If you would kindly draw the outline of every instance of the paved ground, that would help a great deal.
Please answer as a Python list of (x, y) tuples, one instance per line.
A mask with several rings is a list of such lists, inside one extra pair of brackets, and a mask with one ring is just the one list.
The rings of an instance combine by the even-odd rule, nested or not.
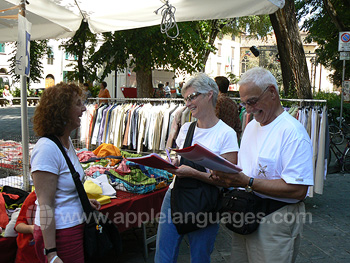
[[(297, 259), (297, 263), (346, 263), (350, 262), (350, 244), (349, 240), (350, 228), (350, 197), (349, 193), (350, 185), (350, 174), (341, 174), (334, 166), (330, 171), (325, 182), (323, 195), (316, 195), (306, 200), (306, 210), (312, 214), (312, 221), (306, 224), (304, 228), (304, 232), (299, 255)], [(146, 261), (143, 256), (142, 234), (140, 229), (133, 229), (122, 234), (123, 238), (124, 250), (119, 262), (126, 263), (153, 262), (154, 250), (155, 243), (149, 244), (149, 256)], [(13, 106), (15, 107), (0, 108), (0, 139), (6, 139), (21, 138), (20, 119), (20, 106)], [(222, 226), (217, 237), (214, 251), (212, 255), (212, 263), (218, 263), (229, 262), (230, 254), (230, 231)], [(188, 243), (185, 238), (181, 245), (178, 263), (184, 263), (190, 262)], [(28, 107), (28, 112), (29, 118), (33, 115), (34, 107)], [(147, 229), (150, 235), (155, 232), (155, 227), (149, 226)], [(30, 136), (34, 135), (32, 131), (32, 126), (29, 121), (30, 132)]]

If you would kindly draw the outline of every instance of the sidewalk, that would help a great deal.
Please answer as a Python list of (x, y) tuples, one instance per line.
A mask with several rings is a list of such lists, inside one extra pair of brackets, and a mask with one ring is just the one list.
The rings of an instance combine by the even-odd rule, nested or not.
[[(300, 248), (300, 252), (297, 259), (296, 263), (346, 263), (350, 262), (350, 245), (349, 241), (350, 227), (350, 197), (349, 193), (350, 185), (350, 174), (343, 174), (336, 173), (328, 175), (325, 183), (323, 196), (315, 194), (313, 198), (309, 198), (305, 201), (306, 207), (306, 211), (312, 214), (312, 220), (304, 225), (304, 230)], [(124, 250), (120, 262), (127, 263), (132, 263), (145, 262), (149, 263), (153, 262), (155, 244), (153, 242), (150, 246), (148, 259), (144, 260), (142, 252), (143, 244), (142, 246), (141, 231), (137, 230), (133, 230), (123, 233), (123, 240)], [(216, 239), (215, 248), (212, 254), (212, 263), (224, 263), (229, 262), (230, 257), (231, 231), (221, 224), (218, 236)], [(180, 247), (178, 263), (190, 263), (190, 252), (188, 242), (185, 237)], [(149, 233), (155, 232), (155, 228), (148, 228)]]
[[(296, 262), (301, 263), (346, 263), (350, 262), (350, 244), (349, 240), (350, 228), (350, 174), (333, 173), (327, 175), (327, 179), (325, 182), (323, 195), (315, 194), (313, 198), (307, 198), (305, 202), (307, 212), (311, 213), (313, 220), (309, 223), (305, 224), (303, 236), (301, 243), (300, 252)], [(133, 229), (122, 234), (123, 242), (123, 251), (119, 262), (124, 263), (140, 263), (144, 262), (149, 263), (153, 262), (155, 242), (149, 245), (149, 255), (147, 260), (144, 259), (143, 254), (142, 234), (141, 229)], [(21, 111), (19, 106), (0, 108), (0, 139), (6, 139), (21, 138)], [(231, 232), (223, 226), (221, 226), (216, 240), (214, 252), (212, 254), (212, 263), (222, 263), (229, 262), (230, 254), (230, 246), (231, 242), (230, 238)], [(178, 263), (190, 263), (190, 252), (188, 243), (185, 237), (180, 247)], [(30, 119), (33, 115), (35, 107), (29, 106), (28, 111), (29, 132), (30, 136), (34, 136)], [(153, 225), (147, 228), (150, 235), (155, 233), (156, 229)], [(330, 172), (336, 172), (334, 166)]]

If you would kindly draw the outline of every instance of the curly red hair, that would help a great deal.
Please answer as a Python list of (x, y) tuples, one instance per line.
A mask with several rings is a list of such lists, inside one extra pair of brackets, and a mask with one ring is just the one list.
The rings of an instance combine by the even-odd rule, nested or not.
[(75, 84), (71, 83), (65, 83), (61, 82), (54, 86), (49, 88), (45, 89), (35, 110), (34, 115), (32, 119), (33, 125), (33, 129), (36, 135), (42, 137), (40, 136), (51, 135), (62, 136), (64, 132), (66, 126), (70, 121), (69, 115), (73, 101), (76, 95), (82, 96), (82, 89)]

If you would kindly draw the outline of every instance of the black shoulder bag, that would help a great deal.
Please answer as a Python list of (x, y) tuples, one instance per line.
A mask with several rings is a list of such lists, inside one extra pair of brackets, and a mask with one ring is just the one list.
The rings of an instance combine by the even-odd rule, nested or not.
[[(176, 177), (173, 189), (171, 191), (171, 208), (172, 220), (179, 234), (185, 234), (206, 227), (211, 224), (217, 223), (219, 219), (220, 191), (218, 187), (192, 178), (182, 178)], [(195, 130), (196, 122), (192, 122), (189, 128), (183, 147), (191, 146), (194, 130)], [(200, 171), (204, 172), (207, 170), (202, 166), (198, 165), (182, 157), (179, 165), (184, 164), (190, 166)]]
[(58, 146), (67, 162), (68, 166), (70, 170), (85, 214), (86, 222), (84, 233), (84, 244), (85, 262), (97, 262), (103, 261), (104, 258), (113, 256), (117, 257), (121, 253), (122, 243), (119, 232), (115, 224), (109, 220), (107, 216), (92, 208), (80, 178), (79, 174), (75, 169), (60, 141), (56, 136), (45, 136), (52, 140)]

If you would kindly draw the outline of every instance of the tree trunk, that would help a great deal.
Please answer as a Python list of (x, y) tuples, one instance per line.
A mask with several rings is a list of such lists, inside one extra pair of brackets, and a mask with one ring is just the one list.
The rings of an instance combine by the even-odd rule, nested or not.
[(279, 10), (273, 14), (270, 15), (270, 19), (275, 33), (281, 65), (285, 95), (296, 97), (302, 99), (308, 99), (312, 98), (311, 85), (304, 51), (299, 31), (298, 23), (296, 18), (294, 0), (286, 0), (284, 8)]
[(143, 68), (137, 71), (136, 72), (137, 92), (137, 97), (140, 98), (151, 98), (153, 94), (152, 74), (152, 73), (151, 69), (147, 69)]
[[(211, 21), (211, 30), (208, 42), (210, 45), (214, 45), (214, 43), (218, 34), (222, 29), (225, 25), (225, 24), (221, 22), (222, 21), (216, 19)], [(203, 66), (202, 72), (205, 72), (205, 66), (209, 56), (212, 50), (206, 49), (203, 55), (203, 62), (204, 68)]]
[(348, 31), (349, 29), (350, 28), (345, 26), (345, 25), (338, 15), (331, 1), (327, 0), (323, 0), (324, 6), (326, 10), (328, 15), (329, 15), (332, 20), (333, 23), (340, 32), (344, 31)]

